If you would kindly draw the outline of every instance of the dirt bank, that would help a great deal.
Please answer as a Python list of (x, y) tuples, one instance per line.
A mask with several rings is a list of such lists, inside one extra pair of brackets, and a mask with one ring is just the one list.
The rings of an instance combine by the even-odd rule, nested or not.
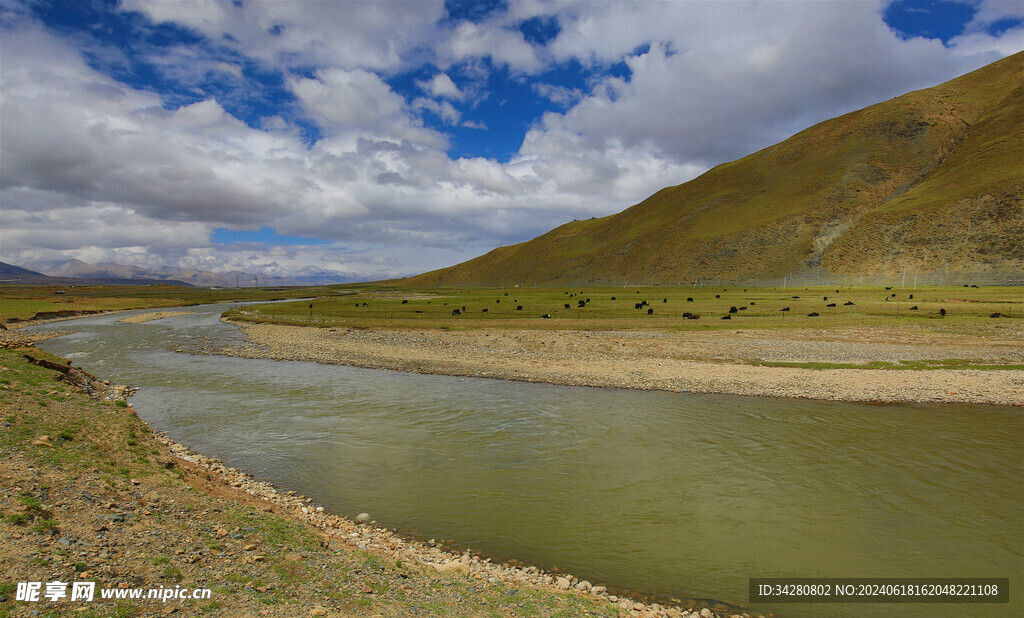
[(1024, 406), (1024, 370), (938, 369), (916, 370), (870, 369), (820, 369), (768, 366), (762, 363), (862, 364), (884, 362), (966, 359), (973, 364), (1024, 364), (1024, 349), (1019, 345), (1024, 335), (1018, 327), (987, 330), (985, 335), (940, 334), (907, 328), (816, 330), (747, 330), (702, 333), (506, 330), (407, 330), (331, 329), (242, 323), (249, 345), (224, 349), (202, 343), (189, 350), (246, 357), (300, 360), (435, 374), (488, 377), (569, 385), (853, 401), (970, 403)]

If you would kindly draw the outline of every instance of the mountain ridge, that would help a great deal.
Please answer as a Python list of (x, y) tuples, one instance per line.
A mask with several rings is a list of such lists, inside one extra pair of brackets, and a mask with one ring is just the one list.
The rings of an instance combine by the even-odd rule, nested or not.
[(931, 88), (916, 91), (816, 124), (773, 146), (715, 167), (692, 181), (663, 189), (624, 211), (601, 218), (567, 223), (529, 241), (499, 248), (467, 262), (407, 279), (410, 285), (462, 286), (519, 283), (554, 285), (574, 283), (685, 283), (699, 278), (770, 279), (818, 267), (843, 275), (893, 273), (903, 269), (979, 271), (1024, 269), (1024, 174), (1018, 162), (1024, 158), (1024, 52)]

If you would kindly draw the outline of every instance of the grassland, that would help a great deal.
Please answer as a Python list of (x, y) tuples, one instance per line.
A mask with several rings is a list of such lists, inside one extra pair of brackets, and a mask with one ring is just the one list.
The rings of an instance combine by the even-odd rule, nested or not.
[(316, 295), (321, 288), (250, 288), (214, 289), (165, 285), (155, 286), (87, 286), (0, 285), (0, 323), (16, 320), (22, 321), (33, 319), (37, 314), (57, 312), (113, 311), (195, 305), (229, 301), (252, 301), (310, 297)]
[[(853, 288), (662, 288), (654, 287), (441, 289), (403, 290), (382, 286), (336, 288), (311, 300), (240, 308), (227, 312), (226, 317), (237, 321), (325, 327), (378, 328), (419, 328), (457, 330), (476, 329), (702, 331), (707, 330), (778, 329), (916, 326), (935, 332), (972, 333), (999, 324), (1019, 325), (1024, 317), (1024, 287), (953, 287), (909, 289)], [(684, 313), (700, 315), (699, 319), (685, 319)], [(990, 318), (995, 312), (1006, 317)], [(636, 310), (637, 302), (648, 304)]]

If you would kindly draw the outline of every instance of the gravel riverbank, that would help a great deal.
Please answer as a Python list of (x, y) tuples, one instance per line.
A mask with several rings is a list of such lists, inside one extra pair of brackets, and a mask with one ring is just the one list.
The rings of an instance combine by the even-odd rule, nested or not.
[(1024, 333), (1019, 326), (990, 328), (984, 335), (929, 332), (912, 328), (854, 328), (831, 330), (753, 330), (702, 332), (491, 330), (382, 330), (308, 327), (239, 323), (248, 338), (248, 345), (224, 348), (208, 342), (198, 344), (188, 351), (256, 358), (299, 360), (424, 373), (497, 378), (568, 385), (871, 402), (926, 402), (1024, 405), (1024, 370), (937, 369), (915, 370), (871, 369), (820, 369), (768, 366), (762, 363), (864, 364), (878, 362), (964, 359), (976, 364), (1024, 364)]

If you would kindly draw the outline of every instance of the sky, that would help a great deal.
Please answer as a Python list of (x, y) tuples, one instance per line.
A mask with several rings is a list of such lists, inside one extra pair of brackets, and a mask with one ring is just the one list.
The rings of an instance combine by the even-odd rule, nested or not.
[(568, 221), (617, 213), (665, 186), (681, 184), (718, 165), (772, 145), (817, 122), (956, 77), (1024, 49), (1024, 1), (793, 1), (754, 2), (404, 1), (0, 0), (0, 261), (29, 267), (69, 260), (246, 272), (266, 276), (322, 276), (338, 280), (370, 280), (410, 275), (461, 262), (500, 246), (528, 240)]

